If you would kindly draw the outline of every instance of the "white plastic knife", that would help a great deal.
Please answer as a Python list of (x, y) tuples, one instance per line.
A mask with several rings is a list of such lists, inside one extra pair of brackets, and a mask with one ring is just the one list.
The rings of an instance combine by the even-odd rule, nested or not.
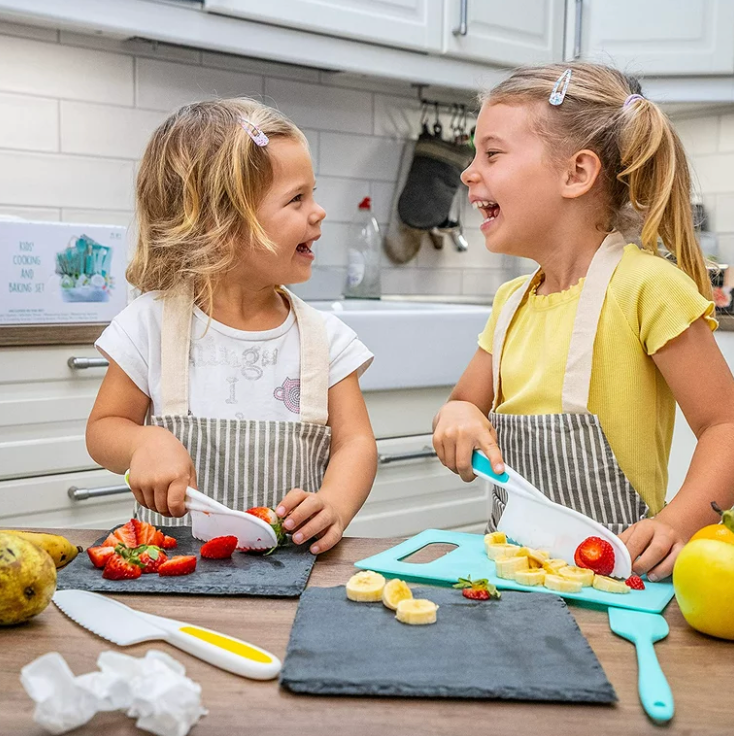
[(234, 674), (257, 680), (267, 680), (275, 678), (281, 670), (281, 662), (276, 656), (258, 647), (238, 639), (208, 629), (183, 622), (137, 611), (119, 602), (100, 594), (79, 590), (57, 590), (52, 599), (60, 610), (75, 622), (97, 635), (121, 646), (126, 646), (146, 641), (163, 640), (196, 657)]
[(578, 546), (588, 537), (595, 536), (608, 541), (614, 549), (615, 563), (612, 576), (626, 579), (632, 574), (630, 554), (624, 543), (613, 533), (601, 524), (579, 512), (551, 501), (539, 490), (505, 463), (505, 473), (498, 474), (493, 470), (487, 457), (479, 451), (473, 451), (472, 468), (475, 474), (506, 490), (508, 501), (497, 528), (515, 542), (528, 547), (548, 550), (551, 556), (566, 560), (570, 565), (574, 565), (574, 554)]

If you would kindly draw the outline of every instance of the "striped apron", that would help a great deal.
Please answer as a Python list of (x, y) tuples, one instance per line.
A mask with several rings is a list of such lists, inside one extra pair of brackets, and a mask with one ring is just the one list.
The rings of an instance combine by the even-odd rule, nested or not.
[[(161, 371), (162, 415), (150, 417), (149, 423), (169, 430), (189, 452), (196, 470), (199, 490), (232, 509), (245, 510), (254, 506), (275, 507), (292, 488), (300, 488), (308, 492), (316, 492), (320, 488), (329, 458), (331, 430), (326, 424), (328, 417), (329, 344), (323, 316), (286, 289), (282, 289), (295, 314), (300, 337), (300, 422), (265, 421), (195, 417), (189, 411), (189, 368), (193, 301), (190, 293), (171, 295), (165, 298), (162, 322)], [(179, 518), (165, 517), (135, 503), (135, 517), (158, 526), (182, 526), (191, 524), (189, 514)]]
[[(597, 417), (588, 411), (594, 341), (609, 282), (622, 257), (626, 241), (617, 231), (605, 239), (591, 262), (579, 299), (569, 349), (562, 394), (562, 414), (518, 415), (503, 414), (496, 411), (501, 396), (500, 365), (506, 336), (514, 316), (526, 296), (538, 281), (539, 269), (510, 297), (498, 317), (493, 342), (493, 372), (494, 402), (489, 418), (496, 430), (504, 460), (553, 501), (576, 510), (596, 520), (616, 534), (647, 515), (647, 506), (631, 485), (620, 468)], [(495, 530), (507, 499), (506, 492), (493, 485), (488, 531)]]

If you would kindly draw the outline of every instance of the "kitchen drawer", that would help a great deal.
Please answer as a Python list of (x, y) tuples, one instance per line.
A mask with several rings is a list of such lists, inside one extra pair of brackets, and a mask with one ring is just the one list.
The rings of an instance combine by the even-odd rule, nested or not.
[(435, 415), (448, 398), (453, 386), (440, 387), (371, 391), (364, 393), (365, 402), (369, 413), (374, 433), (378, 440), (385, 438), (397, 438), (415, 435), (422, 435), (432, 432), (432, 423)]
[(69, 488), (89, 490), (114, 487), (119, 488), (124, 485), (123, 477), (100, 469), (83, 472), (52, 475), (35, 478), (27, 478), (0, 482), (0, 526), (19, 527), (98, 528), (105, 529), (124, 522), (131, 517), (133, 508), (133, 496), (129, 491), (119, 494), (88, 498), (84, 500), (72, 500), (69, 496)]
[(92, 345), (74, 346), (7, 348), (0, 350), (0, 480), (91, 469), (97, 467), (86, 451), (84, 436), (87, 418), (92, 407), (105, 371), (104, 367), (73, 369), (68, 364), (69, 358), (101, 358)]
[(404, 455), (432, 452), (431, 434), (378, 441), (378, 450), (382, 461), (379, 466), (376, 480), (371, 493), (364, 505), (346, 531), (347, 536), (385, 537), (413, 535), (427, 528), (463, 529), (482, 530), (488, 517), (488, 485), (480, 480), (467, 485), (457, 476), (449, 471), (434, 457), (418, 457), (410, 459)]

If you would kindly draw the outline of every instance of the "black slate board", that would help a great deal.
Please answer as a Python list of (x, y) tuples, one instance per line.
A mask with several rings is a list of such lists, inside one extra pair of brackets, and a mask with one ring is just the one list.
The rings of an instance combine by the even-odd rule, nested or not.
[[(297, 546), (290, 542), (267, 556), (237, 552), (228, 560), (209, 560), (198, 557), (196, 571), (189, 575), (174, 577), (163, 577), (156, 574), (145, 574), (133, 580), (108, 580), (102, 577), (102, 570), (94, 568), (87, 554), (82, 552), (67, 566), (58, 571), (57, 586), (58, 590), (73, 589), (113, 593), (136, 593), (286, 597), (298, 597), (305, 588), (315, 561), (315, 556), (309, 552), (308, 545)], [(189, 527), (161, 527), (162, 531), (178, 540), (178, 547), (167, 552), (168, 556), (198, 554), (202, 543), (192, 537)], [(109, 535), (105, 534), (94, 545), (100, 543)]]
[(330, 588), (308, 588), (301, 597), (279, 681), (292, 692), (309, 694), (491, 699), (596, 703), (613, 703), (617, 698), (612, 686), (562, 598), (551, 595), (503, 591), (500, 601), (477, 602), (468, 600), (455, 590), (434, 588), (414, 589), (414, 598), (425, 597), (439, 605), (436, 624), (414, 627), (397, 622), (392, 612), (379, 603), (358, 603), (347, 600), (344, 586)]

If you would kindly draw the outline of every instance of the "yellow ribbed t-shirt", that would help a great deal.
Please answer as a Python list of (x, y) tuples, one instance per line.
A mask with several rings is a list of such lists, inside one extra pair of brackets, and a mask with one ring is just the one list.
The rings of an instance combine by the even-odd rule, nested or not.
[[(667, 469), (675, 416), (675, 399), (651, 357), (669, 341), (682, 333), (696, 319), (705, 317), (712, 330), (716, 329), (713, 304), (701, 295), (692, 279), (670, 262), (629, 243), (610, 282), (600, 319), (593, 354), (592, 373), (588, 409), (598, 417), (620, 467), (631, 484), (655, 514), (663, 507), (668, 481)], [(562, 413), (562, 387), (573, 325), (584, 278), (567, 290), (547, 295), (530, 294), (523, 300), (508, 330), (501, 361), (501, 394), (497, 409), (498, 413), (520, 415), (553, 414)], [(492, 354), (496, 319), (509, 297), (527, 281), (525, 276), (504, 284), (498, 289), (488, 323), (479, 338), (479, 347)]]

